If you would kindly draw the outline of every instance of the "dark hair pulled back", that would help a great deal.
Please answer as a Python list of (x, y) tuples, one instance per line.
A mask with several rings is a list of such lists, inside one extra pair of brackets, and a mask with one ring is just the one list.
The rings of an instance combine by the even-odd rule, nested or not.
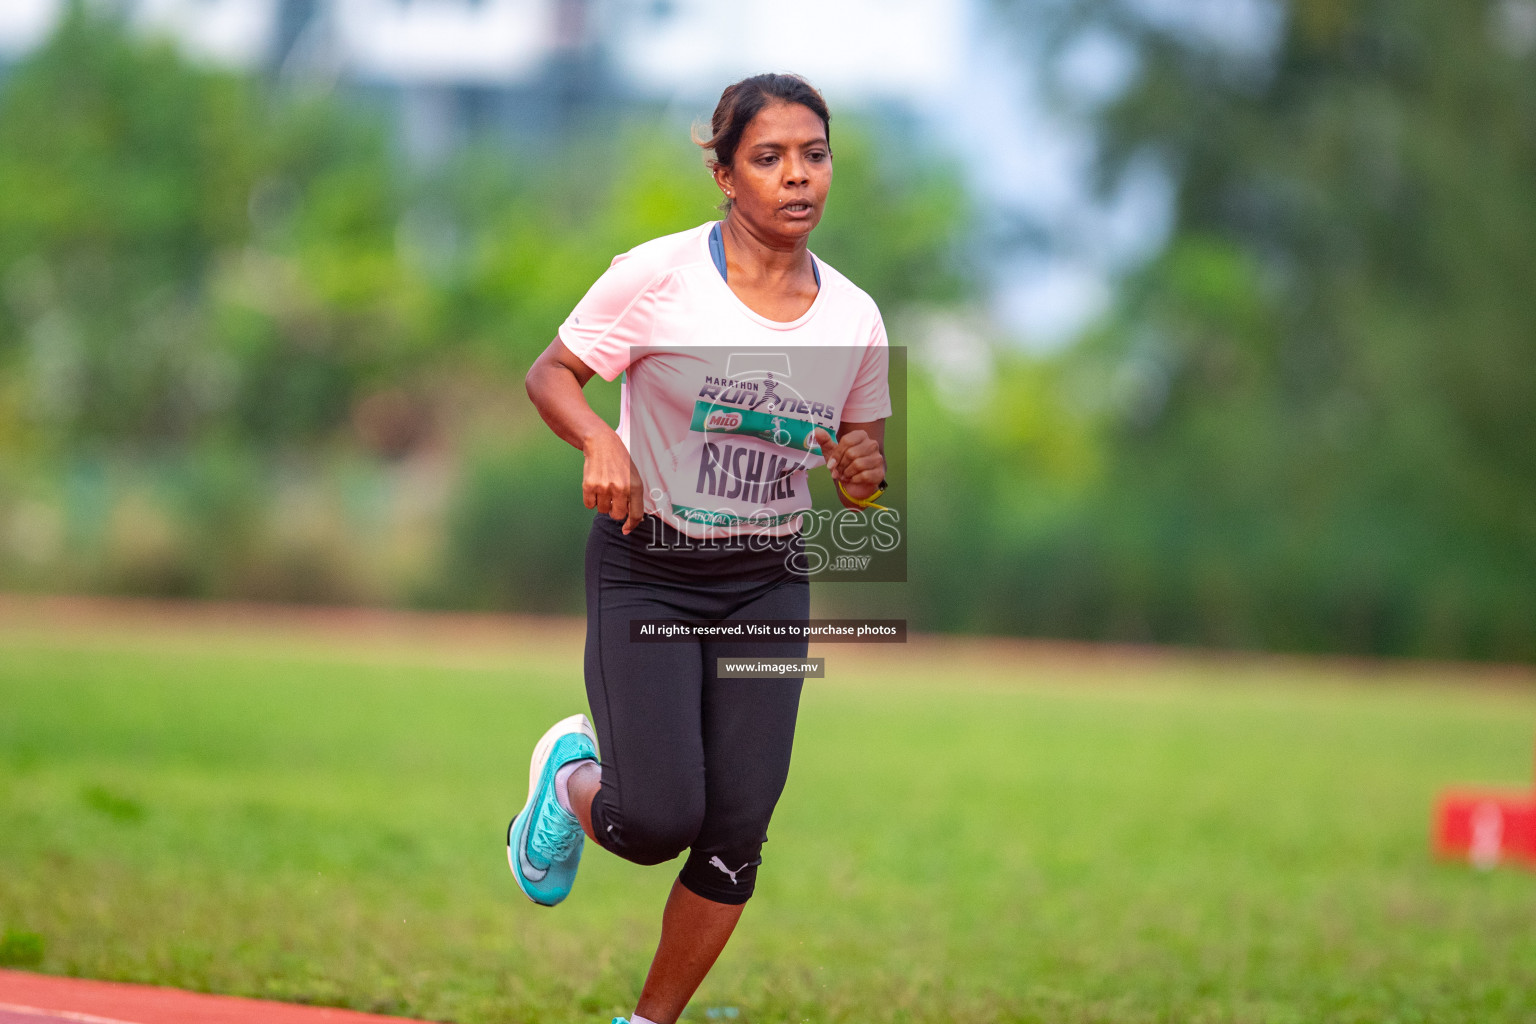
[[(723, 92), (711, 119), (711, 136), (704, 138), (696, 127), (693, 141), (703, 149), (713, 151), (713, 159), (706, 159), (707, 166), (731, 165), (745, 128), (766, 105), (778, 101), (803, 105), (820, 118), (830, 144), (830, 114), (822, 94), (802, 77), (793, 74), (765, 73), (746, 78), (727, 87)], [(729, 210), (731, 202), (728, 198), (721, 208)]]

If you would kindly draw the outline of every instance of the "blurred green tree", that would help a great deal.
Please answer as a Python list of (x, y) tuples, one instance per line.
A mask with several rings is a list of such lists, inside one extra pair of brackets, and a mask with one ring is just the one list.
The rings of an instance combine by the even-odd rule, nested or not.
[(1159, 166), (1175, 183), (1172, 238), (1164, 251), (1125, 281), (1114, 316), (1073, 357), (1076, 372), (1099, 395), (1109, 462), (1097, 496), (1081, 513), (1102, 526), (1083, 538), (1076, 568), (1057, 567), (1035, 581), (1080, 603), (1069, 631), (1078, 635), (1369, 653), (1536, 659), (1536, 298), (1529, 283), (1536, 242), (1536, 11), (1530, 1), (1303, 0), (1188, 9), (1119, 0), (1064, 0), (1041, 19), (1036, 6), (999, 2), (1004, 18), (1031, 18), (1031, 39), (1044, 32), (1059, 70), (1083, 40), (1113, 41), (1135, 69), (1128, 88), (1097, 108), (1076, 98), (1071, 74), (1054, 75), (1055, 98), (1090, 116), (1100, 138), (1102, 186), (1113, 190), (1131, 167)]
[(422, 292), (393, 259), (398, 203), (382, 131), (325, 101), (267, 97), (247, 78), (191, 65), (166, 43), (136, 39), (110, 10), (73, 2), (50, 41), (12, 70), (0, 95), (0, 269), (6, 288), (0, 311), (0, 356), (13, 383), (4, 411), (11, 435), (43, 444), (137, 450), (180, 444), (207, 427), (271, 439), (312, 438), (345, 420), (352, 378), (408, 349), (414, 339), (407, 314)]
[[(380, 111), (347, 90), (317, 94), (191, 63), (168, 44), (145, 39), (103, 5), (73, 2), (50, 41), (7, 71), (0, 102), (0, 582), (164, 593), (336, 600), (387, 600), (547, 610), (579, 608), (579, 550), (586, 523), (579, 497), (579, 460), (539, 424), (522, 393), (522, 373), (615, 253), (710, 218), (718, 195), (683, 127), (637, 107), (616, 130), (562, 132), (561, 140), (482, 140), (429, 169), (400, 159)], [(960, 251), (968, 205), (953, 168), (924, 155), (895, 171), (860, 124), (837, 121), (838, 186), (817, 250), (873, 294), (895, 323), (904, 309), (954, 304), (972, 288)], [(617, 412), (616, 388), (592, 387), (599, 409)]]
[(12, 71), (0, 96), (0, 258), (5, 300), (0, 306), (0, 361), (8, 381), (4, 413), (11, 434), (28, 422), (56, 441), (125, 436), (173, 436), (187, 430), (187, 415), (209, 399), (220, 372), (202, 343), (206, 314), (197, 287), (214, 254), (243, 235), (248, 180), (256, 167), (256, 142), (246, 133), (251, 97), (232, 78), (193, 71), (164, 46), (129, 47), (106, 18), (72, 3), (50, 43)]

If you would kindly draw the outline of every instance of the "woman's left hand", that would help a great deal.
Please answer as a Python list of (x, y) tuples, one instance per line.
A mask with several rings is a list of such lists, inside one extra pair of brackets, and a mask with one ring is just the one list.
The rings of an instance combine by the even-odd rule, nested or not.
[(866, 501), (877, 492), (886, 475), (886, 464), (879, 441), (863, 429), (851, 429), (834, 442), (826, 431), (818, 427), (815, 434), (832, 478), (840, 484), (845, 495), (855, 501)]

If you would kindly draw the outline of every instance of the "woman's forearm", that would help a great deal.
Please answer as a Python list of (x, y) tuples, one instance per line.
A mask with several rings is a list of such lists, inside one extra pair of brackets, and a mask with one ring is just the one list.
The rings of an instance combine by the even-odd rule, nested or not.
[(614, 433), (608, 423), (592, 410), (584, 395), (582, 371), (589, 380), (592, 372), (584, 367), (573, 368), (554, 351), (557, 341), (536, 359), (525, 378), (525, 384), (530, 398), (543, 419), (555, 434), (584, 453), (594, 437)]
[(557, 338), (535, 361), (524, 380), (531, 400), (554, 433), (584, 453), (582, 491), (584, 505), (623, 523), (623, 533), (629, 534), (644, 517), (644, 485), (624, 444), (615, 431), (589, 407), (582, 389), (594, 372)]

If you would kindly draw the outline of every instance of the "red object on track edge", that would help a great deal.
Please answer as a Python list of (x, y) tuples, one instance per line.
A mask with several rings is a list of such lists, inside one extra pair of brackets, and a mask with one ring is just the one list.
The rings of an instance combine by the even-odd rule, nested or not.
[(1442, 859), (1465, 860), (1482, 869), (1489, 869), (1506, 862), (1536, 869), (1536, 788), (1526, 792), (1462, 788), (1444, 791), (1436, 802), (1432, 841), (1435, 852)]

